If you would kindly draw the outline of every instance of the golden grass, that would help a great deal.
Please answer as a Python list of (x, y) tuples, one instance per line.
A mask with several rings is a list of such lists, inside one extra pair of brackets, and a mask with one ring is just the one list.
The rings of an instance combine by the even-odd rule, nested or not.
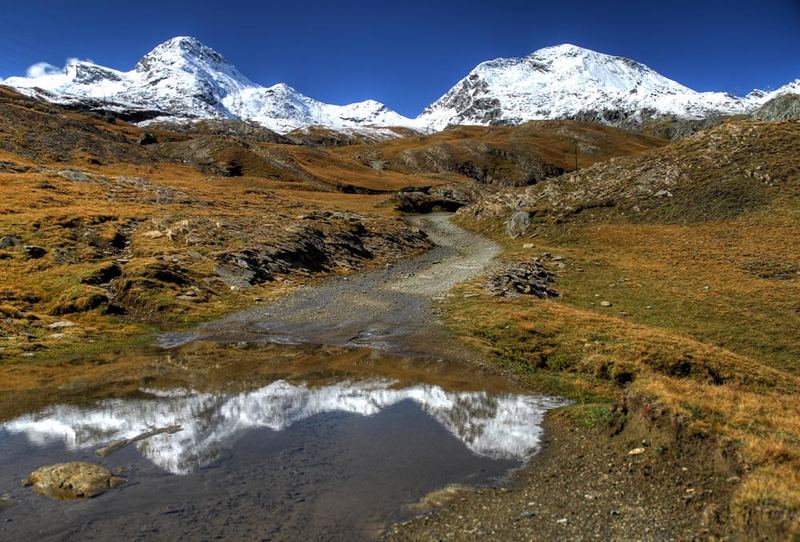
[[(155, 262), (154, 258), (196, 250), (204, 254), (214, 250), (232, 250), (247, 243), (248, 224), (274, 230), (277, 239), (286, 228), (301, 221), (300, 217), (312, 211), (329, 210), (356, 212), (375, 220), (396, 220), (397, 214), (390, 206), (382, 205), (385, 195), (365, 195), (288, 189), (279, 182), (250, 177), (225, 178), (211, 177), (188, 167), (172, 164), (128, 164), (82, 165), (77, 168), (93, 177), (92, 181), (72, 181), (57, 175), (58, 171), (76, 168), (71, 164), (52, 163), (49, 172), (0, 173), (0, 235), (17, 235), (23, 243), (45, 247), (49, 253), (41, 259), (26, 259), (20, 247), (0, 250), (0, 303), (16, 311), (14, 319), (6, 318), (0, 325), (0, 359), (34, 361), (94, 347), (95, 342), (114, 341), (151, 330), (152, 321), (115, 317), (96, 310), (64, 315), (56, 314), (57, 306), (73, 299), (78, 303), (97, 288), (81, 284), (81, 279), (122, 255), (118, 249), (108, 250), (118, 229), (134, 222), (137, 226), (131, 239), (130, 251), (134, 258), (125, 268), (134, 270)], [(295, 277), (289, 282), (269, 282), (244, 291), (230, 291), (201, 304), (176, 301), (173, 294), (151, 301), (163, 309), (161, 325), (180, 326), (211, 318), (278, 295), (310, 278)], [(201, 244), (188, 246), (181, 239), (147, 238), (146, 231), (180, 229), (184, 223), (203, 237)], [(206, 258), (188, 262), (188, 270), (203, 275), (211, 274), (213, 259)], [(68, 319), (79, 326), (51, 331), (46, 325), (58, 319)], [(215, 237), (214, 224), (221, 231), (232, 227), (244, 229), (242, 236)], [(19, 165), (32, 165), (23, 158), (6, 152), (0, 158)], [(55, 258), (57, 250), (65, 250), (72, 256), (61, 262)], [(133, 184), (124, 182), (124, 178), (141, 179)], [(166, 192), (167, 200), (158, 199)]]
[[(491, 298), (475, 282), (459, 292), (484, 292), (481, 297), (452, 297), (447, 313), (455, 330), (491, 352), (495, 359), (533, 387), (586, 401), (616, 401), (625, 394), (643, 395), (686, 421), (697, 431), (710, 432), (735, 442), (747, 470), (733, 503), (734, 521), (749, 525), (769, 509), (785, 533), (800, 533), (800, 368), (800, 277), (793, 274), (800, 266), (800, 216), (793, 202), (779, 199), (766, 208), (725, 221), (684, 224), (633, 224), (620, 221), (587, 224), (567, 223), (539, 228), (536, 236), (511, 240), (502, 236), (497, 223), (467, 224), (495, 236), (505, 247), (504, 257), (512, 260), (527, 259), (547, 252), (565, 257), (554, 284), (563, 297), (553, 300)], [(600, 307), (600, 301), (611, 301), (612, 307)]]

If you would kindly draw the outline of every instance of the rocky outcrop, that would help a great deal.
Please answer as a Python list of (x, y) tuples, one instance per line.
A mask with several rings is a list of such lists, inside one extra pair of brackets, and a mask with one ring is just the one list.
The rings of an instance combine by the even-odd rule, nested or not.
[(404, 191), (398, 192), (389, 200), (394, 206), (399, 211), (407, 213), (428, 213), (436, 211), (440, 211), (453, 212), (464, 206), (467, 203), (442, 195), (432, 194), (428, 189), (421, 190)]
[(359, 215), (340, 212), (321, 212), (308, 214), (303, 218), (309, 222), (287, 239), (271, 245), (254, 245), (241, 250), (220, 252), (213, 256), (217, 263), (214, 268), (217, 278), (230, 287), (245, 288), (273, 279), (275, 275), (299, 271), (303, 273), (315, 273), (329, 271), (335, 268), (355, 269), (360, 267), (364, 261), (393, 250), (404, 250), (427, 247), (429, 243), (424, 232), (410, 228), (384, 233), (368, 229)]
[(129, 315), (141, 320), (159, 322), (176, 306), (165, 300), (173, 299), (181, 306), (202, 303), (232, 290), (243, 290), (276, 280), (294, 280), (299, 277), (361, 269), (373, 260), (393, 260), (430, 247), (430, 242), (424, 232), (410, 226), (402, 220), (389, 220), (338, 211), (315, 211), (284, 220), (284, 227), (266, 224), (255, 225), (247, 221), (233, 218), (209, 221), (193, 220), (185, 227), (180, 226), (181, 221), (160, 224), (159, 229), (141, 233), (142, 243), (152, 242), (151, 232), (162, 234), (155, 242), (166, 242), (174, 246), (187, 245), (193, 247), (184, 253), (128, 262), (122, 268), (122, 273), (107, 286), (112, 295), (108, 310)]
[(769, 121), (783, 121), (800, 119), (800, 94), (784, 94), (771, 99), (752, 113), (752, 117), (760, 120)]

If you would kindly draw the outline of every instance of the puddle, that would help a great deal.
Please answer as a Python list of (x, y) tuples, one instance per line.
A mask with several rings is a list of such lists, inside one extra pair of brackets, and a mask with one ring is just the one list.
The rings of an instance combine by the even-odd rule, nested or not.
[[(0, 491), (17, 504), (0, 509), (0, 540), (208, 539), (283, 540), (354, 540), (375, 538), (386, 524), (411, 515), (409, 506), (429, 492), (453, 484), (496, 484), (538, 450), (541, 434), (540, 422), (546, 410), (561, 405), (557, 399), (519, 393), (502, 380), (453, 363), (391, 356), (378, 351), (310, 347), (197, 344), (170, 351), (137, 352), (141, 363), (161, 367), (190, 366), (204, 375), (204, 386), (195, 386), (189, 377), (179, 386), (163, 384), (180, 382), (172, 373), (164, 381), (150, 377), (149, 384), (113, 397), (48, 406), (0, 423)], [(82, 501), (52, 501), (19, 487), (19, 481), (41, 465), (84, 459), (124, 473), (128, 483), (94, 499)], [(155, 435), (102, 458), (95, 455), (96, 449), (158, 427), (181, 425), (181, 432)], [(224, 385), (213, 386), (215, 371), (225, 372)]]

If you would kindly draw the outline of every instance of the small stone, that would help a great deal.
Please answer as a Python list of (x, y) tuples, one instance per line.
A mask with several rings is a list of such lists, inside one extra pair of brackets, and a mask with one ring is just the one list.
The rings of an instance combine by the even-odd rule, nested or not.
[(62, 329), (72, 327), (76, 327), (74, 326), (78, 325), (73, 322), (65, 320), (59, 320), (48, 325), (47, 327), (50, 329)]
[(11, 235), (6, 235), (1, 237), (0, 238), (0, 249), (10, 248), (15, 247), (21, 244), (22, 240), (18, 237)]
[(568, 523), (568, 519), (566, 518), (562, 518), (556, 521), (558, 522), (555, 522), (562, 525), (566, 525)]
[(612, 303), (608, 301), (601, 301), (600, 304), (601, 307), (611, 307), (612, 305)]
[(642, 447), (638, 447), (630, 450), (628, 453), (629, 456), (636, 456), (645, 453), (646, 449)]
[(146, 132), (139, 137), (138, 143), (140, 145), (147, 145), (159, 143), (157, 139), (152, 133)]
[(58, 172), (59, 176), (67, 180), (75, 182), (91, 182), (93, 178), (86, 173), (81, 171), (71, 170), (63, 170)]
[(47, 251), (42, 247), (34, 245), (23, 245), (23, 250), (27, 256), (31, 259), (37, 259), (42, 257), (46, 255)]
[(535, 245), (532, 243), (526, 243), (521, 247), (524, 249), (531, 249), (535, 248)]
[(151, 230), (144, 233), (143, 236), (150, 239), (156, 239), (161, 238), (165, 236), (165, 233), (162, 232), (158, 230)]
[(0, 497), (0, 511), (13, 507), (17, 504), (15, 500), (8, 494), (2, 494)]

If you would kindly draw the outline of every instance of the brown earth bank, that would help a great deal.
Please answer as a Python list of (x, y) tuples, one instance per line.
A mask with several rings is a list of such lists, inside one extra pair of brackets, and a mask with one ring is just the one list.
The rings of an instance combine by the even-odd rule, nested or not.
[[(622, 405), (612, 415), (617, 421), (611, 429), (593, 407), (581, 406), (555, 411), (546, 417), (543, 447), (526, 468), (514, 475), (510, 484), (498, 487), (474, 489), (462, 488), (429, 496), (423, 506), (435, 506), (434, 510), (408, 522), (393, 526), (383, 537), (388, 540), (497, 540), (520, 541), (543, 540), (706, 540), (730, 539), (732, 532), (730, 524), (724, 522), (731, 496), (741, 478), (735, 458), (725, 457), (713, 436), (687, 431), (667, 415), (640, 402), (631, 411)], [(764, 539), (774, 533), (764, 530)]]

